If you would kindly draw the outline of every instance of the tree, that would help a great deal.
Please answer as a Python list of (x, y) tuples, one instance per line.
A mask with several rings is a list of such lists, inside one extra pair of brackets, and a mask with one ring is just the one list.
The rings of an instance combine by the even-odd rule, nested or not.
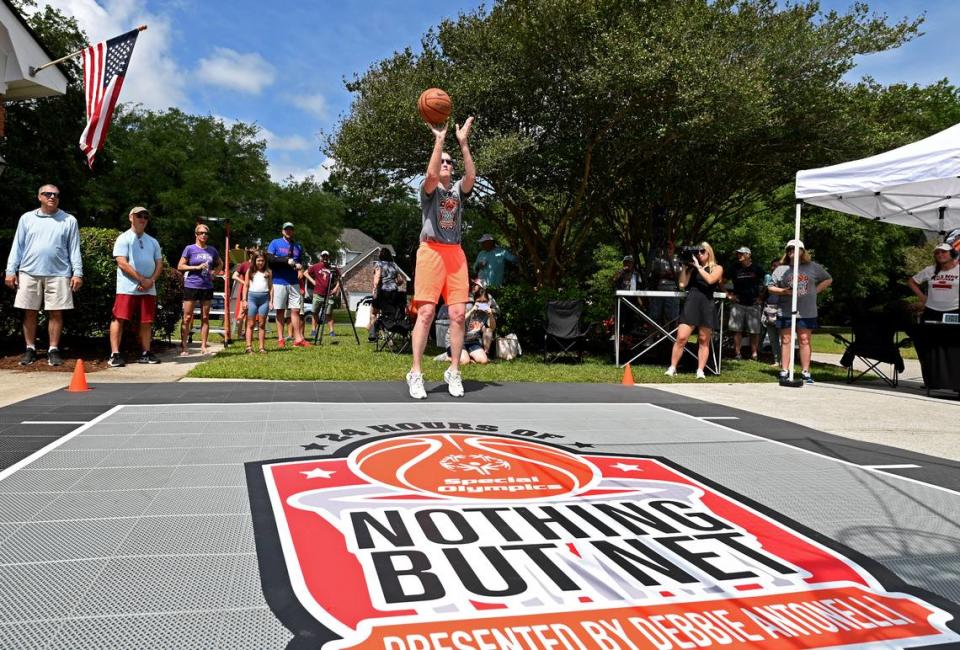
[(664, 214), (664, 231), (677, 238), (698, 238), (790, 180), (795, 170), (866, 150), (865, 136), (850, 127), (849, 88), (842, 80), (857, 55), (894, 48), (917, 34), (919, 20), (889, 24), (858, 3), (846, 14), (820, 12), (816, 2), (782, 7), (774, 0), (639, 2), (624, 0), (506, 0), (442, 24), (424, 36), (420, 55), (407, 50), (377, 64), (347, 85), (356, 94), (352, 109), (326, 143), (349, 183), (365, 187), (375, 175), (398, 185), (423, 172), (431, 141), (413, 106), (421, 89), (437, 85), (451, 92), (458, 118), (477, 114), (473, 149), (480, 175), (481, 206), (531, 266), (537, 284), (555, 287), (594, 235), (598, 222), (609, 226), (635, 255), (646, 250), (653, 235), (653, 214)]

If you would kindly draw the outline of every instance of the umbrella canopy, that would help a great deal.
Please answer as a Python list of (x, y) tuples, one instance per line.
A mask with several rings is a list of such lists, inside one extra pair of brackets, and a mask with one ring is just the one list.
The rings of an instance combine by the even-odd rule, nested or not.
[(862, 217), (899, 225), (941, 231), (960, 228), (960, 124), (924, 139), (871, 157), (822, 168), (799, 171), (796, 177), (795, 197), (806, 203)]

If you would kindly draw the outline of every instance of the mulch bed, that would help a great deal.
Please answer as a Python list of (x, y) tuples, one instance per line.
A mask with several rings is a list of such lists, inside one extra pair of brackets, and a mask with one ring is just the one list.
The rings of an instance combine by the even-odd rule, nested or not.
[[(85, 372), (95, 372), (109, 368), (106, 364), (110, 351), (109, 343), (103, 338), (87, 338), (65, 337), (61, 342), (61, 354), (65, 362), (59, 367), (48, 366), (46, 355), (46, 346), (37, 345), (38, 360), (30, 366), (20, 366), (19, 363), (24, 351), (22, 339), (5, 339), (0, 342), (0, 370), (14, 370), (26, 373), (37, 372), (73, 373), (78, 359), (83, 359)], [(128, 347), (125, 336), (123, 349), (123, 353), (129, 364), (140, 351), (134, 340), (132, 347)], [(154, 340), (152, 349), (156, 353), (175, 347), (175, 344)]]

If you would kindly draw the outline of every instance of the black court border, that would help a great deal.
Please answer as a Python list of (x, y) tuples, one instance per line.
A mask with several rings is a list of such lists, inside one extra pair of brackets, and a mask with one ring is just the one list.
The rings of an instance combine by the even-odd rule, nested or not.
[[(263, 465), (278, 463), (346, 457), (356, 449), (374, 441), (418, 434), (414, 430), (395, 434), (373, 435), (347, 444), (328, 454), (313, 455), (247, 462), (245, 466), (262, 588), (269, 607), (285, 627), (295, 635), (286, 650), (315, 650), (321, 645), (341, 638), (310, 615), (297, 598), (290, 581), (270, 498), (263, 472)], [(690, 470), (667, 458), (647, 455), (599, 452), (573, 449), (565, 445), (537, 440), (536, 442), (578, 455), (633, 458), (658, 461), (721, 494), (770, 518), (784, 526), (819, 543), (860, 566), (874, 577), (888, 592), (902, 592), (916, 597), (949, 613), (953, 617), (946, 627), (960, 635), (960, 605), (931, 592), (908, 584), (877, 561), (719, 483)], [(959, 644), (951, 643), (909, 646), (941, 650), (957, 650)], [(483, 432), (483, 436), (527, 440), (516, 436)], [(447, 429), (428, 432), (477, 434), (479, 432)]]

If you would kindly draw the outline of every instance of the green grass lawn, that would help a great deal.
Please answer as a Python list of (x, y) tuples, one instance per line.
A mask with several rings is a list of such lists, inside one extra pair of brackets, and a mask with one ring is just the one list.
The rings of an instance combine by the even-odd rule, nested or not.
[[(268, 336), (268, 354), (245, 354), (243, 343), (237, 343), (192, 370), (188, 376), (207, 378), (236, 378), (282, 380), (402, 381), (410, 365), (410, 353), (375, 352), (374, 346), (366, 341), (366, 329), (358, 329), (362, 345), (357, 346), (349, 323), (338, 322), (336, 329), (338, 335), (335, 339), (325, 338), (323, 345), (304, 349), (292, 347), (291, 342), (283, 349), (277, 349), (275, 338)], [(467, 380), (497, 383), (514, 382), (549, 382), (620, 383), (623, 372), (606, 359), (586, 358), (582, 364), (562, 363), (545, 364), (535, 350), (528, 350), (524, 356), (509, 362), (495, 362), (485, 366), (473, 364), (463, 367), (463, 376)], [(761, 362), (725, 360), (720, 377), (708, 375), (708, 379), (699, 381), (726, 383), (770, 382), (776, 379), (776, 370)], [(683, 373), (674, 378), (664, 377), (664, 367), (657, 365), (636, 365), (631, 368), (636, 383), (661, 383), (696, 381), (693, 373)], [(429, 347), (424, 362), (424, 373), (427, 381), (442, 381), (442, 375), (448, 364), (431, 360), (440, 351)], [(847, 371), (836, 367), (814, 364), (813, 375), (817, 381), (844, 381)]]

